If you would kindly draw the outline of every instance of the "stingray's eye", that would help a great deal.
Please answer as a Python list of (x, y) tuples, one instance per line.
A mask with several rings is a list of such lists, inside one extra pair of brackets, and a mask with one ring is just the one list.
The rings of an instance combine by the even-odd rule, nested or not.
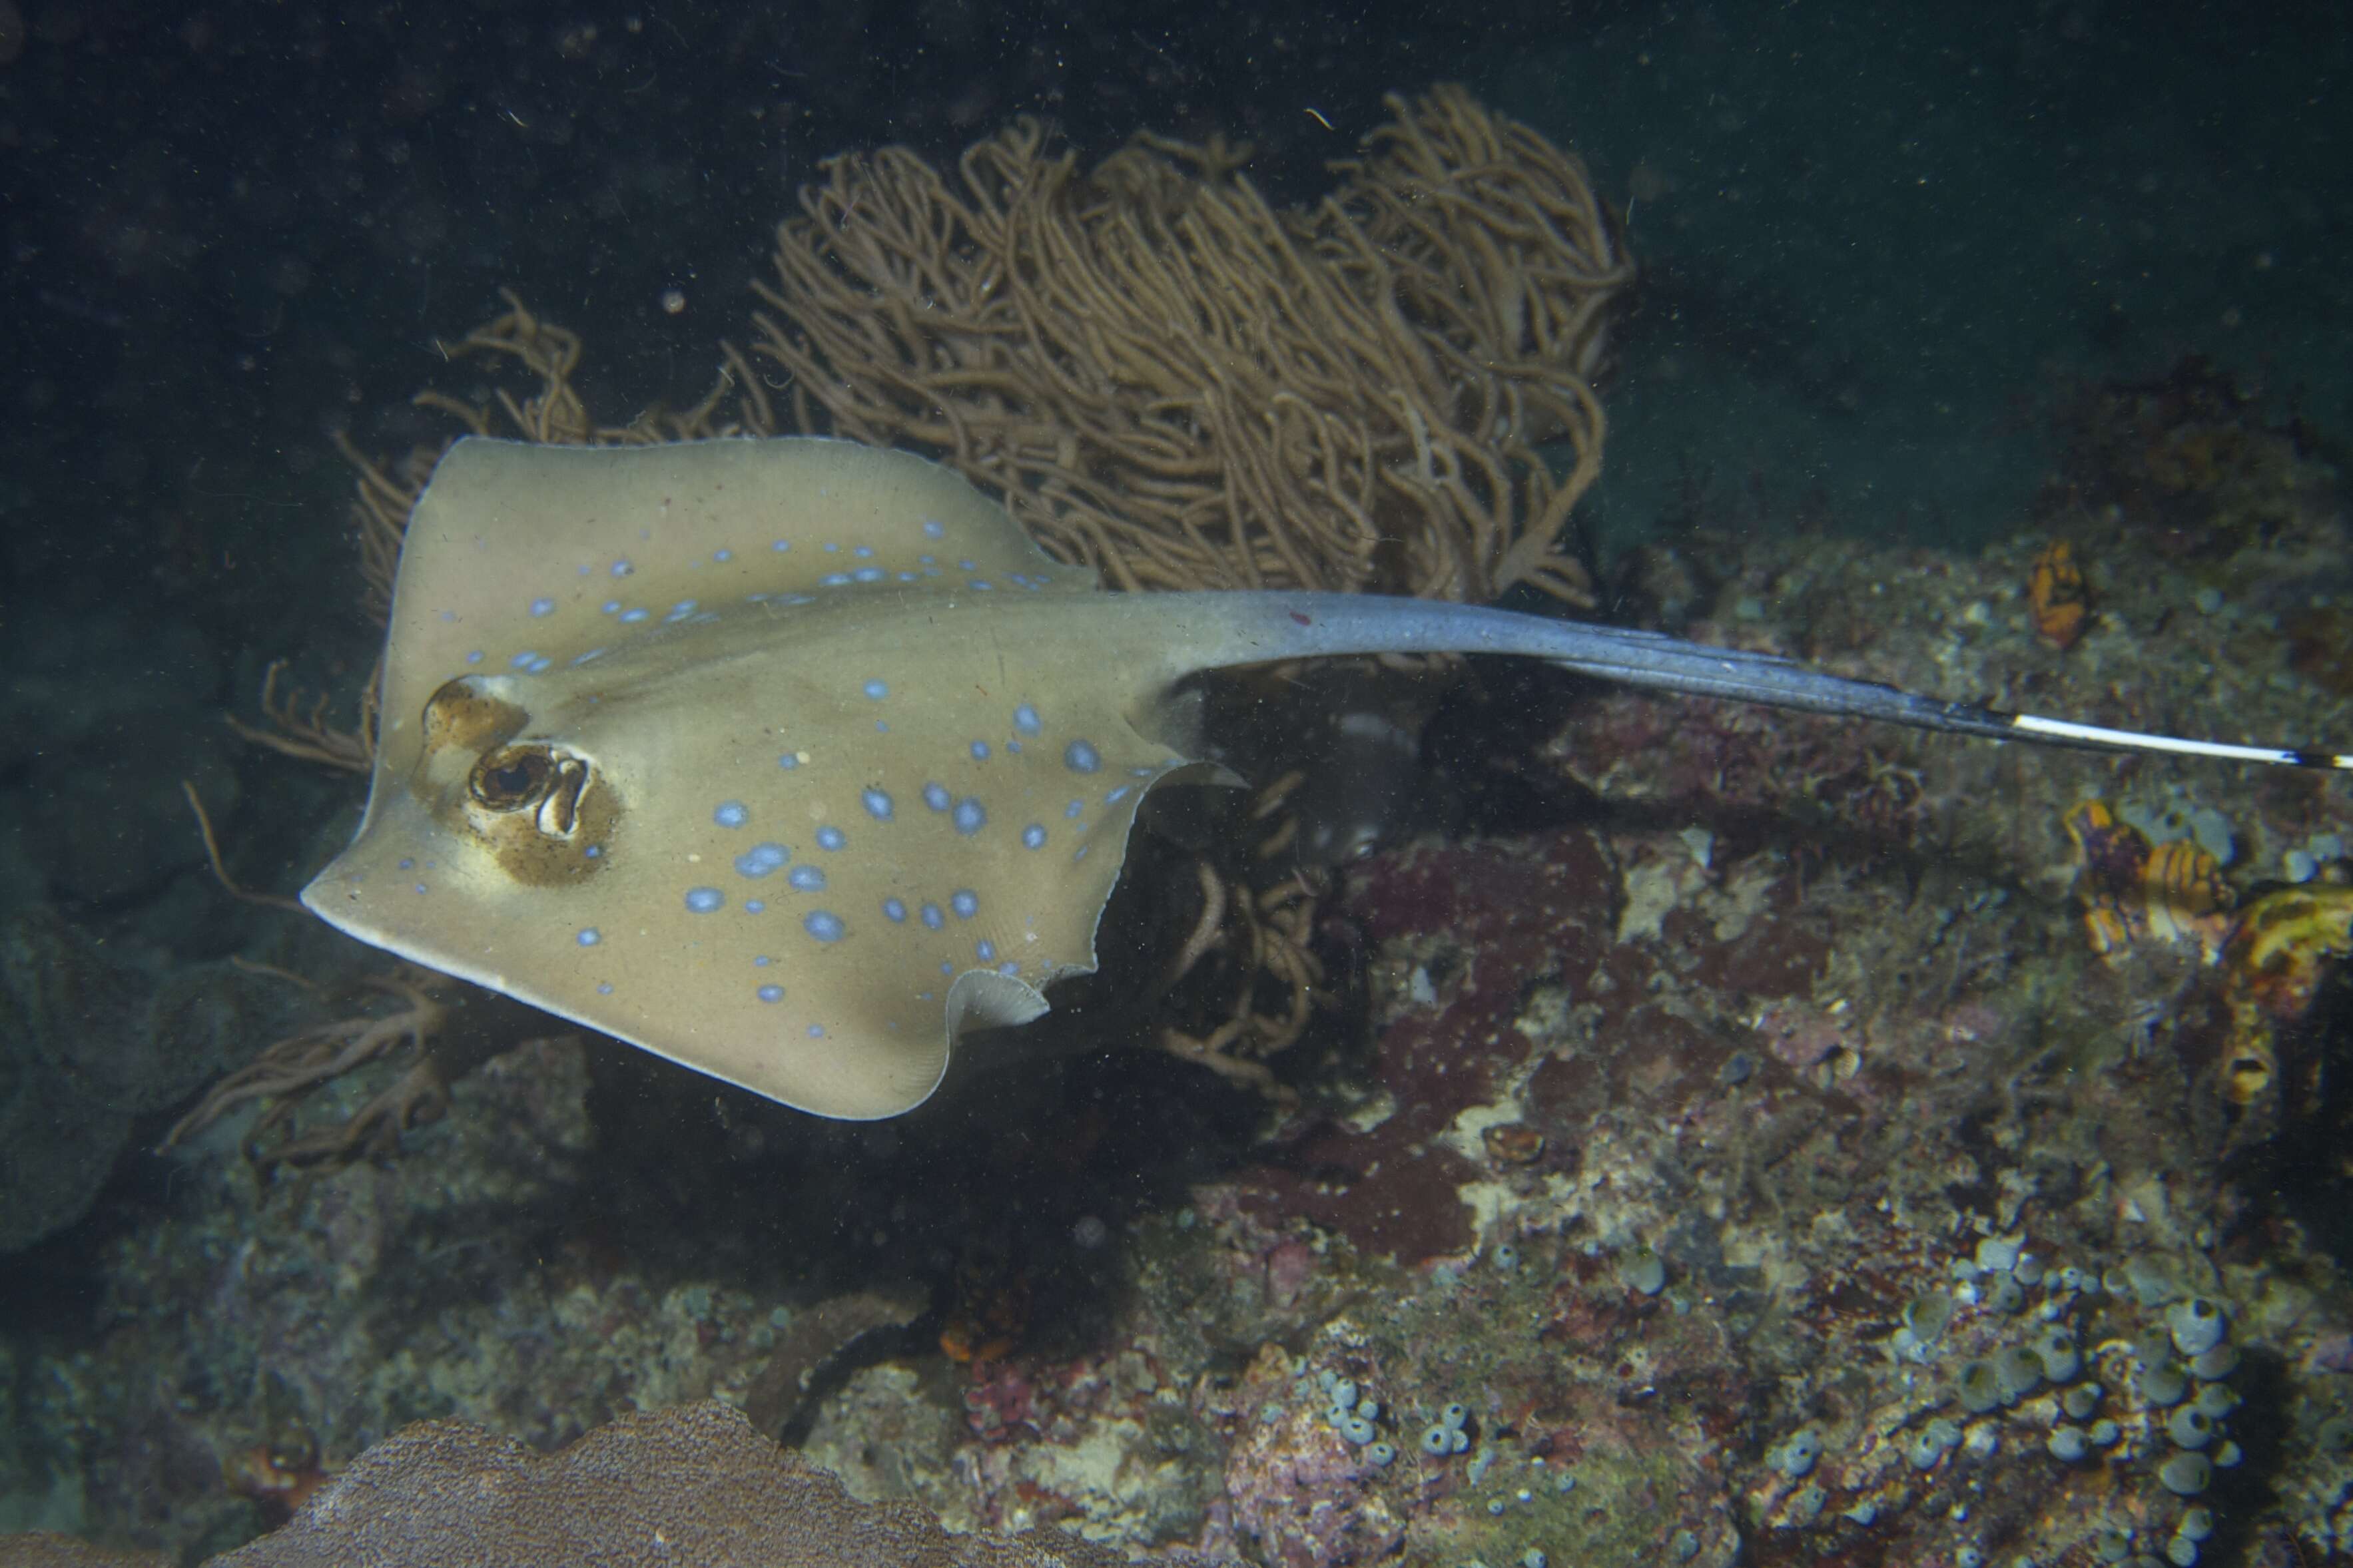
[(497, 747), (476, 760), (466, 776), (462, 808), (450, 825), (470, 834), (509, 876), (529, 886), (547, 886), (579, 880), (608, 868), (620, 802), (589, 759), (567, 748), (543, 742), (527, 742)]
[(538, 803), (546, 791), (554, 768), (548, 751), (542, 746), (505, 747), (482, 758), (474, 768), (469, 782), (470, 793), (478, 803), (494, 811), (508, 812), (528, 809)]

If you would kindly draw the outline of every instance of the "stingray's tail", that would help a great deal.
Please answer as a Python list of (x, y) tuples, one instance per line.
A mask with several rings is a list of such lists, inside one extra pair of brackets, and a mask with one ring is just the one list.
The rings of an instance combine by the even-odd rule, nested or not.
[(2325, 749), (2244, 745), (2116, 729), (1925, 697), (1879, 683), (1838, 678), (1779, 657), (1696, 644), (1656, 634), (1439, 602), (1370, 595), (1283, 592), (1254, 595), (1152, 595), (1180, 613), (1185, 602), (1198, 598), (1198, 622), (1228, 638), (1212, 655), (1189, 659), (1189, 668), (1303, 655), (1450, 650), (1539, 658), (1577, 672), (1633, 686), (1885, 721), (1928, 730), (2089, 749), (2178, 754), (2264, 764), (2353, 771), (2353, 755)]
[(1931, 699), (1880, 683), (1834, 677), (1777, 656), (1706, 647), (1649, 633), (1608, 627), (1558, 624), (1560, 638), (1581, 646), (1547, 652), (1549, 661), (1564, 668), (1631, 685), (1885, 721), (1929, 730), (2090, 749), (2175, 753), (2247, 763), (2343, 770), (2353, 769), (2353, 755), (2319, 749), (2243, 745), (2124, 730), (1999, 710), (1979, 704)]

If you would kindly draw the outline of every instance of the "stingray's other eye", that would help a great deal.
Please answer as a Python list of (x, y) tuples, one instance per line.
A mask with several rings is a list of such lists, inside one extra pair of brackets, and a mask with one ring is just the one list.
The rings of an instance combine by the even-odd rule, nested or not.
[(548, 749), (538, 746), (511, 746), (488, 754), (476, 763), (469, 781), (472, 797), (486, 808), (501, 812), (521, 811), (535, 805), (544, 795), (554, 769)]

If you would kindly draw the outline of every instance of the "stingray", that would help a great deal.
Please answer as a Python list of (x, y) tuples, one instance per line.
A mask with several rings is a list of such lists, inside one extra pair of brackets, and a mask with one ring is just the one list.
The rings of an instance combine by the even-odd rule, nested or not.
[(926, 1100), (966, 1032), (1038, 1019), (1053, 981), (1095, 969), (1095, 933), (1148, 792), (1172, 780), (1211, 778), (1186, 678), (1225, 667), (1330, 656), (1442, 651), (1521, 656), (1614, 681), (1989, 737), (2344, 769), (2353, 756), (2147, 735), (1930, 699), (1767, 658), (1638, 632), (1440, 602), (1300, 591), (1119, 594), (1039, 549), (1003, 510), (951, 470), (915, 456), (818, 438), (740, 439), (617, 449), (538, 446), (470, 437), (446, 453), (415, 507), (399, 565), (382, 672), (380, 731), (365, 814), (353, 843), (303, 890), (306, 906), (350, 935), (784, 1103), (837, 1120), (889, 1118)]

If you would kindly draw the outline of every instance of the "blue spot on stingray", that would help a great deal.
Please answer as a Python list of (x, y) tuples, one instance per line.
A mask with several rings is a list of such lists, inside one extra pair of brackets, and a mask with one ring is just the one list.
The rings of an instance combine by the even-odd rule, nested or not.
[(733, 559), (733, 552), (732, 549), (721, 548), (713, 552), (712, 558), (715, 563), (725, 563)]
[(871, 558), (874, 553), (873, 547), (867, 545), (859, 545), (854, 548), (852, 552), (856, 556), (862, 558)]
[(596, 989), (598, 994), (609, 995), (613, 993), (614, 988), (611, 983), (600, 983)]
[(427, 884), (421, 882), (415, 884), (414, 891), (420, 895), (427, 893)]
[(846, 846), (846, 835), (837, 827), (827, 826), (817, 830), (816, 838), (820, 847), (829, 851), (838, 851)]
[(829, 553), (838, 553), (841, 548), (838, 542), (828, 542), (822, 545), (823, 552)]
[(797, 768), (800, 764), (800, 760), (796, 753), (787, 752), (780, 755), (778, 759), (778, 767), (788, 771)]
[(753, 847), (735, 858), (734, 868), (740, 875), (749, 878), (764, 877), (786, 864), (790, 858), (790, 851), (784, 846), (771, 842), (763, 842)]
[(902, 571), (896, 574), (896, 580), (904, 583), (912, 583), (919, 580), (919, 574), (910, 571)]
[(808, 1038), (826, 1038), (826, 1032), (821, 1025), (812, 1024), (807, 1026), (806, 1033)]
[(860, 583), (872, 583), (884, 580), (888, 574), (882, 568), (870, 566), (859, 569), (852, 575), (853, 581)]
[(603, 851), (602, 846), (591, 844), (586, 847), (583, 852), (586, 858), (598, 858), (602, 857)]
[(576, 942), (583, 947), (592, 947), (601, 942), (601, 933), (596, 927), (582, 928), (576, 934)]
[(768, 954), (754, 955), (753, 963), (755, 967), (765, 967), (771, 964), (773, 961)]
[(1022, 750), (1022, 742), (1018, 740), (1008, 740), (1006, 743), (1006, 748), (1008, 753), (1019, 754)]
[(966, 796), (956, 802), (953, 815), (954, 826), (960, 834), (970, 836), (977, 833), (986, 823), (987, 814), (984, 805), (976, 797)]
[(970, 572), (977, 570), (977, 562), (968, 559), (960, 559), (957, 563), (961, 569)]
[(934, 812), (947, 812), (952, 805), (952, 797), (949, 791), (942, 784), (936, 782), (927, 782), (923, 787), (923, 794), (926, 805)]
[(698, 601), (692, 599), (681, 600), (674, 605), (665, 617), (666, 621), (674, 622), (681, 620), (692, 615), (698, 607)]
[(473, 650), (467, 653), (465, 662), (471, 666), (482, 662), (485, 655), (480, 650)]
[(635, 567), (627, 558), (614, 560), (610, 569), (611, 575), (617, 578), (626, 577), (632, 574)]
[(987, 592), (993, 591), (993, 585), (986, 581), (974, 579), (968, 581), (968, 586), (976, 591)]
[(404, 871), (413, 869), (416, 863), (413, 858), (403, 858), (397, 864), (398, 868)]
[(846, 574), (835, 573), (827, 574), (819, 579), (820, 585), (832, 586), (849, 585), (852, 579)]
[(997, 972), (1008, 976), (1018, 976), (1019, 966), (1017, 962), (1008, 961), (997, 965)]
[(993, 963), (996, 959), (996, 949), (993, 942), (984, 939), (976, 943), (976, 952), (977, 959), (983, 963)]
[(552, 666), (552, 659), (545, 656), (535, 656), (528, 668), (528, 673), (538, 674), (546, 672)]
[(926, 901), (919, 909), (919, 918), (927, 930), (939, 931), (944, 925), (945, 917), (939, 906)]
[(939, 521), (932, 519), (925, 519), (922, 525), (923, 533), (928, 537), (935, 540), (943, 537), (945, 531), (944, 524)]
[(1073, 798), (1067, 805), (1063, 814), (1066, 819), (1076, 819), (1083, 816), (1084, 806), (1082, 800)]
[(543, 617), (554, 613), (556, 607), (555, 600), (543, 596), (532, 600), (528, 612), (534, 617)]
[(701, 913), (713, 912), (724, 905), (724, 896), (719, 889), (707, 887), (699, 887), (688, 889), (684, 900), (685, 906), (691, 912)]
[(617, 614), (623, 607), (622, 602), (617, 599), (609, 599), (603, 603), (600, 608), (602, 613), (609, 615)]
[(1092, 846), (1082, 845), (1074, 853), (1071, 858), (1075, 862), (1082, 861), (1086, 858)]
[(803, 865), (793, 868), (788, 874), (788, 884), (797, 890), (811, 892), (824, 889), (827, 885), (826, 874), (818, 867)]
[(780, 539), (773, 542), (771, 548), (774, 552), (788, 552), (791, 547), (790, 541)]
[(881, 788), (868, 787), (861, 791), (861, 804), (870, 816), (879, 821), (889, 821), (893, 817), (894, 806), (891, 796)]
[(1032, 823), (1024, 828), (1020, 838), (1025, 847), (1034, 850), (1041, 848), (1045, 846), (1048, 837), (1046, 828), (1040, 824)]
[(764, 900), (754, 899), (746, 901), (744, 907), (746, 913), (754, 914), (764, 913), (766, 907)]
[(1015, 730), (1025, 735), (1036, 735), (1042, 731), (1042, 721), (1038, 711), (1032, 704), (1022, 703), (1014, 710), (1013, 720)]
[(783, 987), (771, 984), (759, 986), (755, 994), (760, 1000), (765, 1003), (774, 1003), (780, 1002), (785, 994)]
[(951, 910), (961, 919), (969, 919), (977, 914), (978, 903), (977, 895), (972, 889), (958, 889), (952, 893), (949, 902)]
[(889, 689), (887, 684), (880, 679), (870, 679), (864, 683), (862, 690), (869, 699), (880, 700), (887, 697)]
[(907, 916), (906, 907), (902, 901), (894, 896), (884, 899), (881, 907), (885, 917), (894, 923), (903, 923)]
[(987, 761), (991, 753), (989, 745), (986, 741), (976, 740), (970, 743), (969, 752), (974, 761)]
[(650, 611), (642, 607), (633, 607), (623, 612), (618, 618), (622, 624), (635, 625), (645, 622), (650, 616)]
[(741, 801), (731, 800), (720, 804), (713, 811), (713, 821), (723, 827), (736, 828), (744, 826), (748, 822), (748, 810)]
[(574, 668), (584, 665), (604, 656), (607, 650), (600, 646), (582, 653), (572, 658), (569, 662)]
[(846, 932), (846, 926), (838, 915), (824, 910), (815, 910), (806, 916), (803, 923), (809, 935), (819, 942), (829, 943), (842, 939)]
[(527, 669), (542, 657), (536, 651), (527, 650), (512, 656), (510, 661), (511, 668), (518, 669)]
[(1102, 761), (1099, 752), (1086, 740), (1075, 740), (1066, 749), (1064, 760), (1067, 767), (1072, 771), (1084, 773), (1093, 773), (1102, 768)]

